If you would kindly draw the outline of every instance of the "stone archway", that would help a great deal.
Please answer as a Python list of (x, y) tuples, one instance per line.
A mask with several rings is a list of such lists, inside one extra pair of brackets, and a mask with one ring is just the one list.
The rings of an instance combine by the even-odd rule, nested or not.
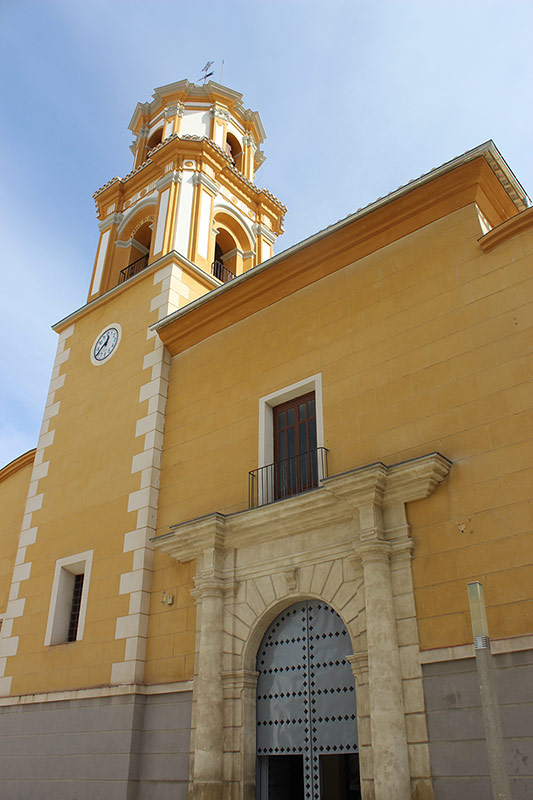
[(318, 489), (286, 500), (228, 516), (216, 513), (178, 525), (172, 532), (156, 539), (155, 545), (182, 561), (196, 559), (197, 647), (193, 700), (190, 800), (254, 800), (256, 796), (256, 655), (266, 629), (287, 606), (314, 597), (334, 608), (346, 624), (356, 655), (346, 656), (357, 682), (361, 764), (361, 791), (363, 800), (408, 800), (413, 796), (431, 800), (432, 794), (416, 613), (410, 562), (414, 544), (410, 537), (405, 504), (426, 498), (447, 475), (451, 463), (437, 452), (389, 467), (380, 462), (326, 479)]

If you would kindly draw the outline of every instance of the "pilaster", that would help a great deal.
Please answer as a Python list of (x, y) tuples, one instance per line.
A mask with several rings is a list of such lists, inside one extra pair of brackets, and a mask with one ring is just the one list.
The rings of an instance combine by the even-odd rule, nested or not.
[(356, 554), (362, 559), (365, 586), (369, 692), (372, 748), (374, 764), (379, 764), (379, 769), (374, 769), (374, 791), (376, 800), (387, 800), (392, 797), (402, 800), (410, 800), (411, 794), (407, 739), (402, 693), (401, 669), (394, 609), (390, 564), (391, 545), (384, 539), (382, 531), (376, 528), (362, 532)]
[(221, 666), (223, 649), (224, 581), (222, 576), (224, 539), (222, 525), (215, 520), (211, 536), (204, 543), (203, 550), (198, 560), (198, 572), (195, 578), (195, 588), (192, 593), (198, 603), (199, 630), (198, 637), (197, 672), (194, 685), (195, 711), (195, 737), (196, 745), (193, 769), (193, 778), (189, 796), (195, 800), (218, 800), (223, 794), (223, 764), (224, 696)]

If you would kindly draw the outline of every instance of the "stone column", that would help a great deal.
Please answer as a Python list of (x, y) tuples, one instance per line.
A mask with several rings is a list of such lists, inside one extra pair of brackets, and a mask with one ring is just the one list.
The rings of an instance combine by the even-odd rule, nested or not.
[(392, 590), (390, 566), (390, 544), (380, 537), (378, 530), (362, 535), (358, 553), (363, 563), (366, 603), (366, 613), (371, 732), (374, 775), (375, 800), (410, 800), (411, 794), (407, 741), (403, 702), (400, 662)]
[(189, 796), (195, 800), (220, 800), (223, 792), (223, 707), (224, 703), (222, 673), (224, 584), (219, 568), (222, 555), (216, 547), (209, 553), (204, 553), (204, 566), (206, 560), (211, 560), (211, 568), (202, 572), (196, 579), (195, 597), (201, 602), (198, 653), (198, 666), (194, 689), (194, 697), (196, 704), (195, 747), (193, 780)]
[(362, 800), (374, 800), (374, 772), (372, 758), (372, 744), (370, 732), (370, 712), (368, 678), (368, 653), (364, 651), (345, 658), (350, 665), (356, 682), (356, 699), (358, 730), (358, 742), (360, 769), (361, 793)]

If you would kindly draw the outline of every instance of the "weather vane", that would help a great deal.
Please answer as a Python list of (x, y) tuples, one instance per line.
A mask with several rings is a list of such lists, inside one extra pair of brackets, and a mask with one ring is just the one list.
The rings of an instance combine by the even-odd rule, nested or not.
[[(199, 82), (203, 80), (205, 85), (206, 80), (212, 76), (213, 76), (214, 72), (212, 68), (215, 62), (213, 61), (208, 61), (205, 65), (201, 71), (203, 73), (199, 80)], [(220, 77), (220, 83), (222, 82), (222, 78), (224, 66), (224, 58), (221, 62)]]
[(203, 74), (199, 80), (203, 80), (204, 82), (215, 73), (211, 70), (212, 65), (213, 67), (214, 61), (208, 61), (204, 67), (201, 71)]

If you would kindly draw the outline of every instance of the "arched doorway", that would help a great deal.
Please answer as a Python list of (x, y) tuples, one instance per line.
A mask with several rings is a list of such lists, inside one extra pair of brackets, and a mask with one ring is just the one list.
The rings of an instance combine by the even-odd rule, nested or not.
[(257, 691), (257, 800), (360, 800), (360, 790), (355, 689), (352, 671), (345, 657), (352, 654), (350, 638), (342, 620), (330, 606), (318, 600), (308, 600), (291, 606), (279, 615), (266, 632), (258, 651), (256, 668), (259, 673)]

